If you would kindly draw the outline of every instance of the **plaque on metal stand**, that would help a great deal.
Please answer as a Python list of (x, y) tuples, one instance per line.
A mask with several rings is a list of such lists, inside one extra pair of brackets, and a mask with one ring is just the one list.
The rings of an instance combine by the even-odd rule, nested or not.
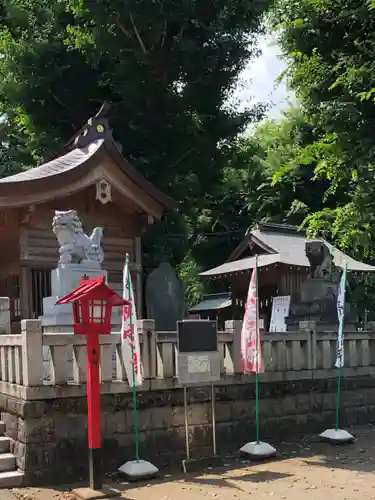
[(184, 414), (186, 449), (186, 459), (182, 461), (182, 466), (184, 473), (186, 473), (188, 464), (192, 461), (190, 455), (187, 393), (188, 387), (205, 386), (211, 386), (211, 405), (213, 456), (217, 457), (216, 434), (215, 397), (215, 382), (220, 381), (220, 354), (218, 350), (218, 340), (217, 325), (216, 321), (204, 320), (185, 320), (177, 322), (177, 366), (178, 382), (183, 386), (184, 392)]

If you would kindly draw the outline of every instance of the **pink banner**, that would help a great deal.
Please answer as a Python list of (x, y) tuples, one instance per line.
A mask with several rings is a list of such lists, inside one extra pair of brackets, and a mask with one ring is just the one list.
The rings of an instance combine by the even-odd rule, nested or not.
[(253, 270), (249, 286), (247, 301), (243, 322), (241, 336), (241, 352), (244, 372), (256, 372), (258, 373), (262, 371), (261, 348), (260, 342), (258, 310), (257, 285), (257, 270), (256, 266)]
[[(121, 344), (122, 355), (128, 380), (130, 386), (140, 386), (143, 382), (142, 368), (140, 350), (139, 336), (137, 326), (137, 318), (133, 290), (130, 273), (128, 256), (127, 257), (123, 273), (123, 298), (129, 300), (132, 306), (124, 305), (122, 311)], [(135, 383), (133, 384), (133, 377)], [(134, 367), (134, 374), (133, 371), (133, 365)]]

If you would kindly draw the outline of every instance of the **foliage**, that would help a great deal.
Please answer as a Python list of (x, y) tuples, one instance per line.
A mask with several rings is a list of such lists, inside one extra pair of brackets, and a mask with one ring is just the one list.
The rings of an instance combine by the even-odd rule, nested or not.
[(222, 251), (212, 251), (217, 242), (216, 234), (240, 227), (235, 216), (238, 205), (235, 183), (227, 191), (230, 173), (226, 169), (236, 137), (249, 123), (258, 121), (264, 111), (262, 105), (240, 112), (227, 105), (239, 73), (256, 50), (254, 41), (261, 29), (261, 17), (271, 0), (179, 0), (60, 0), (53, 2), (46, 0), (1, 0), (0, 7), (0, 113), (5, 119), (0, 128), (1, 137), (0, 166), (3, 175), (34, 165), (62, 148), (63, 144), (97, 111), (104, 99), (112, 102), (111, 123), (125, 156), (157, 186), (181, 203), (179, 212), (173, 215), (148, 234), (145, 240), (145, 267), (149, 270), (167, 255), (174, 265), (181, 264), (198, 268), (208, 267), (226, 256), (228, 244), (221, 245)]
[(326, 201), (325, 195), (330, 183), (325, 179), (319, 179), (315, 177), (315, 164), (313, 156), (307, 153), (313, 146), (320, 134), (300, 109), (291, 108), (285, 112), (279, 121), (265, 121), (258, 126), (252, 135), (241, 142), (239, 148), (238, 161), (244, 170), (247, 168), (246, 194), (244, 198), (246, 211), (251, 217), (252, 222), (259, 220), (300, 225), (308, 217), (325, 207), (334, 207), (337, 202), (337, 197), (332, 197)]
[(179, 265), (179, 275), (181, 280), (185, 285), (185, 296), (187, 300), (188, 304), (195, 305), (199, 300), (202, 296), (205, 290), (205, 283), (201, 280), (197, 280), (197, 275), (199, 271), (195, 260), (189, 252)]
[[(263, 8), (262, 2), (253, 2), (253, 9), (249, 9), (247, 0), (238, 0), (230, 3), (218, 1), (182, 1), (167, 0), (155, 2), (128, 0), (91, 2), (79, 0), (69, 0), (69, 7), (75, 18), (75, 22), (67, 26), (67, 40), (71, 48), (78, 50), (92, 63), (105, 61), (100, 84), (105, 86), (117, 104), (113, 123), (126, 153), (147, 175), (163, 189), (170, 192), (173, 185), (173, 193), (179, 200), (188, 195), (196, 200), (206, 193), (200, 178), (204, 169), (206, 182), (215, 184), (220, 178), (220, 153), (217, 147), (218, 142), (232, 139), (258, 111), (240, 114), (223, 106), (233, 87), (236, 77), (253, 51), (253, 43), (248, 49), (248, 35), (253, 40), (253, 32), (258, 32), (259, 18)], [(128, 117), (128, 124), (124, 123), (123, 116)]]
[[(375, 145), (372, 131), (375, 124), (375, 65), (373, 56), (375, 45), (375, 11), (369, 9), (369, 3), (357, 0), (279, 0), (271, 18), (275, 27), (279, 27), (279, 42), (289, 62), (286, 74), (289, 84), (295, 91), (305, 113), (310, 121), (321, 132), (312, 145), (302, 150), (301, 154), (310, 156), (315, 165), (315, 176), (328, 180), (327, 201), (322, 210), (311, 213), (305, 221), (312, 233), (323, 230), (344, 248), (353, 250), (358, 257), (371, 257), (373, 253), (375, 233), (374, 177)], [(327, 202), (332, 197), (338, 197), (336, 206)]]
[(259, 116), (259, 108), (241, 113), (225, 107), (224, 103), (231, 92), (237, 76), (254, 50), (253, 38), (260, 29), (258, 21), (267, 2), (254, 1), (251, 10), (245, 0), (228, 2), (214, 1), (177, 2), (170, 0), (153, 2), (129, 0), (105, 1), (61, 0), (52, 4), (46, 0), (11, 0), (2, 2), (2, 19), (1, 42), (3, 56), (0, 61), (0, 100), (3, 112), (13, 126), (27, 137), (27, 146), (36, 160), (57, 146), (59, 141), (68, 139), (97, 108), (104, 97), (114, 103), (111, 119), (125, 155), (139, 168), (163, 189), (180, 199), (188, 195), (197, 198), (206, 192), (200, 180), (203, 170), (208, 182), (216, 183), (220, 176), (221, 154), (217, 146), (218, 142), (232, 140), (245, 124)]
[(375, 233), (374, 163), (375, 155), (373, 132), (375, 121), (375, 13), (370, 2), (355, 0), (277, 0), (268, 17), (278, 31), (279, 41), (288, 62), (286, 78), (298, 97), (299, 109), (289, 109), (279, 121), (264, 121), (245, 136), (238, 135), (250, 124), (257, 123), (264, 113), (264, 105), (240, 112), (228, 104), (238, 75), (250, 57), (256, 54), (255, 38), (262, 31), (261, 19), (271, 0), (211, 0), (101, 0), (2, 0), (0, 4), (0, 115), (0, 176), (34, 165), (55, 153), (97, 110), (104, 99), (112, 101), (111, 122), (125, 156), (155, 184), (179, 202), (179, 209), (146, 234), (144, 241), (144, 261), (146, 273), (166, 257), (178, 269), (191, 303), (198, 301), (204, 289), (196, 276), (201, 270), (221, 264), (241, 240), (245, 231), (258, 220), (304, 224), (312, 234), (319, 232), (334, 239), (338, 245), (362, 258), (372, 256)]

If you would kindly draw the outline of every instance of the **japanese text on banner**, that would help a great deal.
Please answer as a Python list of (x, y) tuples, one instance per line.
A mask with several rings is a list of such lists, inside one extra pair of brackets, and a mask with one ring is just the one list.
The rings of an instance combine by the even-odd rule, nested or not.
[(257, 271), (254, 267), (250, 281), (246, 306), (242, 327), (241, 338), (241, 353), (244, 372), (256, 372), (258, 373), (262, 371), (261, 346), (260, 342), (258, 309), (257, 298)]
[(335, 365), (338, 368), (342, 368), (344, 365), (344, 336), (343, 332), (344, 326), (345, 300), (346, 291), (347, 263), (345, 263), (340, 282), (339, 286), (339, 290), (337, 300), (337, 311), (339, 323), (338, 335), (337, 344), (337, 353)]
[[(142, 385), (143, 381), (142, 368), (141, 362), (139, 336), (137, 328), (137, 319), (136, 312), (133, 289), (130, 274), (129, 266), (127, 258), (124, 268), (123, 281), (123, 298), (129, 301), (131, 305), (124, 305), (122, 311), (121, 344), (122, 355), (128, 380), (130, 386), (137, 386)], [(133, 365), (134, 367), (134, 383), (133, 380)]]

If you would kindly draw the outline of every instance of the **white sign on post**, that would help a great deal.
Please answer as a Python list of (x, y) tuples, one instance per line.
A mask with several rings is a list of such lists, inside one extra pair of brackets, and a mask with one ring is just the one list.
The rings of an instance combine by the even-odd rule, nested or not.
[(290, 305), (291, 297), (289, 296), (279, 296), (277, 297), (273, 297), (271, 317), (270, 328), (270, 332), (286, 332), (286, 328), (285, 319), (289, 314)]
[(188, 372), (191, 373), (203, 373), (210, 372), (211, 366), (210, 360), (209, 356), (195, 355), (188, 355)]

